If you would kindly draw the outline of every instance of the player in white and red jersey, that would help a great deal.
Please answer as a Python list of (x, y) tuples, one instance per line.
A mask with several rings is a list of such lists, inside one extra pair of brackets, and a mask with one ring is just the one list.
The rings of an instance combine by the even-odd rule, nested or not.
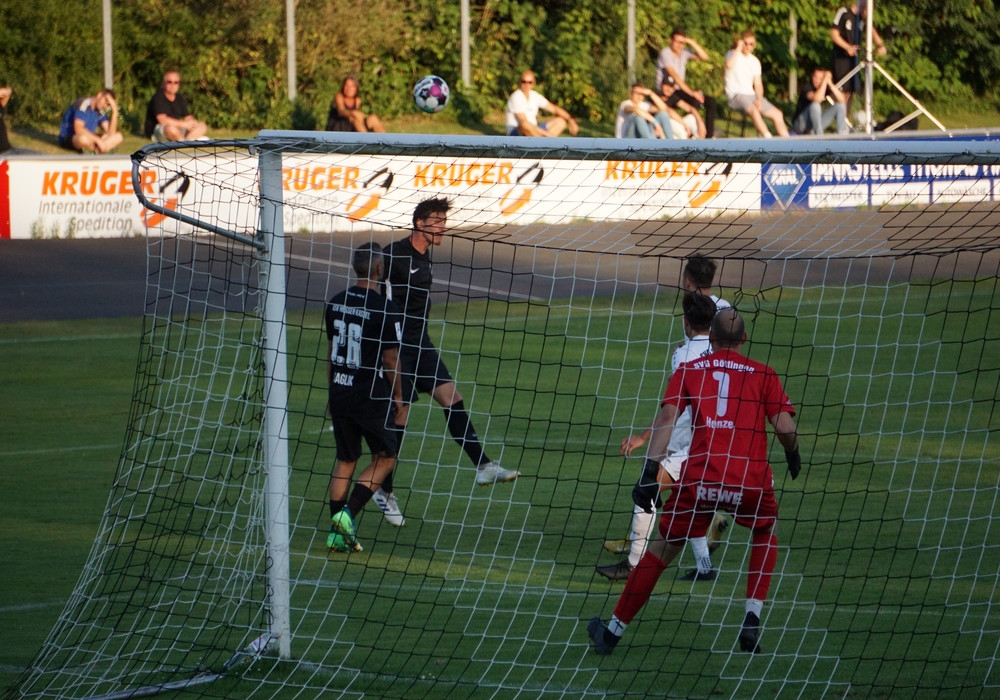
[[(685, 293), (682, 303), (686, 342), (675, 349), (671, 359), (671, 367), (674, 372), (684, 363), (711, 354), (709, 330), (717, 309), (716, 305), (708, 295), (690, 291)], [(658, 518), (654, 508), (660, 499), (645, 505), (634, 505), (631, 531), (629, 539), (605, 542), (605, 549), (621, 551), (628, 549), (628, 556), (615, 564), (596, 567), (597, 573), (611, 580), (625, 580), (644, 554)], [(690, 410), (685, 410), (678, 419), (667, 452), (668, 456), (661, 464), (659, 478), (663, 489), (677, 481), (681, 470), (687, 460), (692, 436)], [(681, 580), (710, 581), (716, 579), (716, 571), (712, 565), (710, 553), (712, 548), (707, 537), (690, 539), (697, 566)], [(621, 453), (628, 456), (647, 443), (653, 431), (648, 427), (643, 433), (630, 435), (621, 442)], [(729, 524), (721, 514), (709, 532), (717, 546), (720, 534)]]
[[(682, 286), (685, 291), (683, 305), (686, 342), (675, 350), (671, 359), (671, 373), (682, 363), (710, 353), (709, 333), (711, 321), (717, 311), (732, 306), (711, 292), (717, 268), (716, 261), (698, 253), (688, 258), (683, 269)], [(625, 580), (644, 554), (655, 525), (656, 513), (648, 504), (636, 504), (633, 509), (632, 524), (628, 539), (606, 539), (604, 549), (616, 554), (628, 553), (627, 557), (614, 564), (597, 566), (595, 572), (611, 580)], [(730, 523), (724, 516), (719, 513), (713, 520), (707, 537), (693, 537), (690, 541), (697, 567), (681, 577), (681, 581), (714, 581), (717, 573), (712, 564), (711, 553), (721, 544), (721, 536)], [(687, 459), (691, 438), (690, 410), (685, 410), (678, 420), (659, 477), (663, 488), (677, 481), (680, 470)], [(642, 433), (630, 436), (621, 442), (621, 454), (630, 455), (650, 439), (651, 428)], [(703, 302), (710, 300), (711, 309), (706, 316), (703, 303), (696, 304), (694, 295), (701, 296)], [(660, 504), (657, 498), (652, 505)]]
[(664, 505), (658, 535), (630, 575), (608, 625), (595, 616), (587, 626), (598, 654), (610, 654), (628, 625), (649, 598), (661, 574), (690, 537), (704, 535), (717, 509), (734, 513), (736, 523), (751, 530), (750, 570), (748, 574), (746, 614), (738, 640), (743, 651), (759, 653), (760, 616), (777, 560), (777, 542), (774, 532), (778, 514), (768, 453), (766, 422), (770, 422), (786, 453), (790, 475), (794, 480), (801, 467), (794, 410), (774, 370), (741, 354), (737, 351), (747, 338), (743, 320), (733, 307), (719, 311), (712, 323), (710, 338), (714, 353), (683, 365), (672, 375), (653, 427), (644, 473), (632, 493), (636, 503), (648, 503), (660, 489), (656, 477), (679, 414), (689, 405), (692, 411), (693, 435), (688, 462)]

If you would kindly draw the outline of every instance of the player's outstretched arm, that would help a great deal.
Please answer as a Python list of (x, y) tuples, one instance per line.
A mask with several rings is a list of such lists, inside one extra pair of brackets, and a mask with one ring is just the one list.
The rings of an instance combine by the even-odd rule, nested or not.
[(667, 457), (667, 450), (672, 434), (674, 425), (679, 414), (677, 407), (669, 403), (665, 403), (657, 414), (650, 429), (650, 438), (646, 457), (658, 463)]
[(648, 429), (641, 434), (631, 435), (621, 441), (620, 454), (624, 456), (630, 456), (633, 451), (644, 445), (648, 441), (651, 434), (651, 429)]

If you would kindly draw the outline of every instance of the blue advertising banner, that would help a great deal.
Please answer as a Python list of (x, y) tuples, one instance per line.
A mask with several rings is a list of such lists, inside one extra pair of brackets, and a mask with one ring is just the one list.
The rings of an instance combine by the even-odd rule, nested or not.
[(963, 202), (975, 203), (994, 202), (1000, 194), (1000, 166), (952, 164), (917, 165), (889, 164), (819, 164), (806, 165), (788, 164), (765, 164), (762, 168), (761, 206), (765, 209), (788, 209), (857, 208), (891, 206), (925, 206)]

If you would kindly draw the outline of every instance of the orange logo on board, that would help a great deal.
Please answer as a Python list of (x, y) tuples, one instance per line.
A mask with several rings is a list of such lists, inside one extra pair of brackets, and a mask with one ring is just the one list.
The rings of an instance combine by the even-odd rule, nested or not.
[(719, 195), (725, 182), (729, 177), (734, 166), (730, 163), (716, 163), (705, 168), (704, 172), (692, 179), (692, 184), (687, 190), (689, 205), (694, 208), (703, 208)]
[(383, 167), (362, 183), (363, 188), (361, 192), (353, 196), (346, 204), (346, 211), (348, 219), (355, 222), (363, 220), (378, 207), (382, 195), (386, 193), (393, 183), (394, 175), (388, 167)]
[(535, 187), (540, 184), (544, 176), (544, 171), (540, 162), (536, 162), (519, 175), (513, 187), (500, 198), (499, 204), (501, 212), (504, 216), (510, 216), (522, 209), (530, 202)]
[(654, 180), (683, 179), (683, 191), (687, 194), (688, 205), (693, 208), (702, 208), (706, 206), (721, 193), (724, 184), (730, 176), (733, 167), (732, 163), (710, 163), (684, 162), (678, 163), (662, 161), (618, 161), (612, 160), (605, 163), (605, 181)]
[[(182, 172), (178, 172), (164, 182), (159, 189), (161, 203), (155, 198), (150, 199), (151, 203), (158, 204), (167, 210), (176, 211), (179, 202), (185, 197), (190, 185), (190, 178)], [(160, 224), (168, 217), (164, 214), (147, 209), (143, 210), (142, 221), (146, 227), (152, 227)]]

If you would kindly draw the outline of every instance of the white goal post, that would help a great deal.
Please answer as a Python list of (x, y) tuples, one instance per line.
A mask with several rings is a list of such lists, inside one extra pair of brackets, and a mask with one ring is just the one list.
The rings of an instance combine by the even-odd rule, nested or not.
[[(984, 695), (1000, 687), (1000, 632), (997, 476), (1000, 426), (1000, 145), (986, 134), (958, 133), (947, 138), (642, 141), (267, 131), (252, 139), (147, 146), (133, 156), (133, 181), (142, 204), (163, 217), (149, 232), (146, 306), (132, 410), (103, 522), (73, 596), (31, 668), (4, 697), (129, 697), (179, 689), (209, 697), (555, 697), (611, 694), (705, 696), (943, 693)], [(741, 654), (736, 639), (744, 610), (748, 533), (733, 525), (712, 558), (719, 575), (711, 582), (683, 583), (672, 566), (611, 657), (596, 657), (586, 631), (587, 618), (610, 615), (623, 586), (595, 575), (595, 567), (617, 561), (604, 544), (627, 536), (641, 458), (619, 456), (621, 438), (649, 426), (666, 383), (672, 349), (685, 338), (679, 310), (682, 266), (694, 254), (716, 261), (715, 292), (737, 307), (748, 323), (746, 354), (775, 368), (796, 408), (804, 468), (798, 480), (787, 479), (780, 445), (771, 451), (779, 509), (779, 561), (762, 618), (764, 655)], [(388, 244), (409, 234), (415, 205), (437, 195), (450, 199), (449, 234), (434, 256), (430, 335), (454, 377), (486, 452), (522, 475), (516, 482), (478, 489), (469, 457), (450, 435), (447, 417), (426, 397), (414, 404), (393, 481), (407, 524), (392, 528), (372, 502), (357, 519), (361, 553), (330, 552), (328, 484), (336, 455), (326, 405), (324, 303), (352, 282), (351, 251), (366, 243)], [(686, 549), (679, 568), (694, 565)]]

